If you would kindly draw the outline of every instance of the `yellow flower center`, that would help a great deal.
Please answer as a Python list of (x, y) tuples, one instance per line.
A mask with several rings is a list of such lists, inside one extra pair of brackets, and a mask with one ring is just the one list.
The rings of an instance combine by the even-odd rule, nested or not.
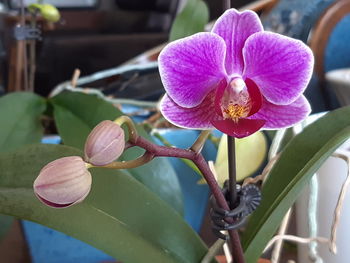
[(246, 104), (246, 105), (233, 104), (229, 104), (227, 108), (223, 109), (224, 116), (225, 118), (229, 118), (237, 122), (239, 118), (243, 118), (247, 116), (250, 110), (250, 106)]
[(226, 89), (222, 97), (220, 102), (221, 110), (222, 114), (225, 119), (230, 119), (236, 122), (241, 118), (244, 118), (248, 116), (251, 109), (252, 105), (249, 93), (245, 83), (242, 78), (234, 78), (229, 84)]

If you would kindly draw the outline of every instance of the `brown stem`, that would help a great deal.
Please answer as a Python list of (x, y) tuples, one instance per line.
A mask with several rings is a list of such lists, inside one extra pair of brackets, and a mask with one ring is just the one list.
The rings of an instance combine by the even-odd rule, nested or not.
[[(231, 210), (227, 203), (216, 180), (203, 156), (199, 153), (190, 150), (161, 146), (156, 145), (139, 136), (135, 142), (135, 146), (138, 146), (153, 154), (155, 158), (156, 157), (170, 157), (185, 158), (190, 160), (194, 162), (203, 175), (209, 187), (219, 206), (225, 210)], [(229, 237), (230, 235), (232, 254), (236, 263), (243, 263), (245, 262), (239, 236), (236, 230), (229, 230)], [(232, 218), (227, 218), (227, 223), (233, 223)]]
[(98, 167), (114, 169), (129, 169), (138, 167), (147, 163), (151, 161), (154, 157), (154, 155), (148, 152), (147, 152), (135, 160), (128, 161), (114, 162), (104, 166), (96, 166), (90, 165), (90, 167)]
[(235, 142), (235, 138), (227, 135), (228, 160), (228, 164), (229, 186), (229, 192), (230, 208), (233, 209), (235, 208), (236, 198), (237, 200), (236, 181), (236, 163)]
[[(156, 157), (171, 157), (182, 158), (190, 160), (197, 166), (205, 179), (218, 205), (225, 210), (230, 210), (230, 208), (208, 164), (201, 153), (194, 151), (191, 149), (184, 149), (157, 145), (141, 137), (136, 135), (133, 141), (128, 142), (130, 146), (137, 146), (146, 150), (145, 154), (137, 159), (132, 161), (120, 162), (114, 162), (105, 166), (101, 166), (101, 168), (124, 169), (138, 167), (150, 161)], [(232, 254), (234, 257), (236, 263), (244, 263), (243, 251), (240, 242), (239, 236), (236, 230), (228, 230), (232, 247)], [(125, 122), (130, 124), (129, 120), (124, 118), (119, 118), (119, 120), (115, 122), (119, 124)], [(225, 220), (229, 223), (233, 223), (233, 218), (228, 218)], [(130, 126), (131, 130), (132, 130), (136, 127)]]
[(145, 149), (147, 153), (154, 157), (169, 157), (184, 158), (193, 161), (202, 173), (219, 205), (221, 207), (226, 210), (230, 210), (227, 203), (216, 180), (203, 156), (201, 154), (188, 149), (183, 149), (179, 148), (162, 146), (156, 145), (152, 143), (140, 136), (139, 135), (134, 143), (134, 145)]
[[(215, 198), (217, 203), (222, 209), (227, 210), (231, 210), (227, 203), (222, 193), (220, 188), (217, 183), (209, 167), (204, 159), (202, 155), (199, 155), (199, 160), (194, 162), (201, 171), (209, 186)], [(231, 243), (232, 256), (234, 257), (236, 263), (243, 263), (245, 262), (239, 236), (236, 230), (228, 230), (229, 234)], [(232, 217), (225, 220), (229, 223), (233, 223)]]
[[(237, 192), (236, 194), (236, 168), (235, 145), (234, 137), (228, 136), (228, 152), (229, 174), (229, 190), (231, 209), (233, 209), (235, 204)], [(229, 231), (230, 238), (231, 242), (231, 247), (232, 255), (234, 259), (234, 262), (239, 263), (244, 263), (245, 261), (239, 237), (236, 231)], [(231, 7), (231, 0), (223, 0), (223, 6), (224, 12)]]

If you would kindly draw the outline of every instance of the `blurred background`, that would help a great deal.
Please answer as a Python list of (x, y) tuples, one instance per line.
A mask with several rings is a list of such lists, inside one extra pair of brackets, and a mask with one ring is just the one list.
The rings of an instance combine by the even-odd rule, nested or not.
[[(53, 1), (44, 1), (58, 7), (61, 13), (61, 20), (53, 25), (41, 22), (42, 38), (36, 45), (37, 53), (36, 59), (37, 65), (35, 77), (35, 92), (45, 96), (59, 83), (70, 78), (75, 68), (79, 68), (84, 76), (99, 71), (117, 66), (143, 52), (167, 41), (172, 23), (176, 15), (185, 4), (186, 0), (77, 0), (71, 0)], [(13, 33), (13, 26), (19, 21), (18, 12), (20, 5), (20, 0), (12, 0), (10, 1), (1, 1), (0, 47), (1, 77), (1, 83), (3, 91), (17, 89), (13, 86), (17, 84), (12, 79), (10, 67), (14, 67), (15, 55)], [(210, 11), (210, 18), (214, 19), (222, 13), (222, 6), (220, 1), (207, 0)], [(233, 1), (236, 8), (250, 1)], [(36, 1), (25, 1), (26, 5)]]
[[(0, 4), (0, 96), (17, 91), (32, 91), (47, 98), (54, 90), (59, 92), (60, 88), (75, 84), (86, 93), (98, 91), (110, 98), (142, 100), (157, 102), (164, 92), (159, 76), (156, 62), (158, 54), (171, 35), (174, 22), (190, 1), (197, 4), (200, 0), (47, 0), (43, 2), (56, 6), (60, 13), (60, 19), (56, 22), (49, 21), (38, 15), (34, 15), (24, 11), (27, 6), (37, 1), (2, 0)], [(233, 0), (231, 6), (241, 10), (249, 9), (259, 13), (265, 29), (299, 39), (310, 46), (315, 56), (315, 65), (312, 79), (306, 91), (306, 95), (312, 105), (313, 113), (331, 110), (350, 103), (350, 0)], [(0, 244), (0, 262), (30, 262), (30, 254), (23, 233), (23, 224), (16, 220), (8, 235)], [(199, 31), (210, 30), (213, 21), (223, 13), (222, 1), (212, 0), (204, 0), (209, 14), (207, 26)], [(213, 240), (208, 222), (202, 223), (201, 217), (196, 230), (200, 234), (209, 245)], [(76, 69), (80, 69), (80, 81), (70, 83), (73, 73)], [(20, 32), (17, 25), (30, 26), (39, 30)], [(202, 16), (195, 13), (200, 9), (195, 8), (187, 15)], [(295, 247), (291, 247), (292, 253), (287, 258), (295, 258)], [(181, 135), (179, 142), (186, 136)], [(34, 83), (32, 87), (28, 86), (30, 82)], [(45, 233), (52, 230), (43, 229)], [(32, 73), (33, 79), (28, 81)], [(203, 208), (204, 213), (206, 208), (204, 203)], [(138, 106), (135, 111), (140, 112)]]

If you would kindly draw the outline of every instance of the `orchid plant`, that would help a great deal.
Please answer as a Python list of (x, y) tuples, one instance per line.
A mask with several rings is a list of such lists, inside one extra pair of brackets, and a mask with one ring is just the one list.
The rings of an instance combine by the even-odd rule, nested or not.
[[(216, 22), (211, 32), (200, 33), (174, 41), (167, 45), (159, 55), (159, 71), (166, 93), (160, 104), (161, 113), (170, 122), (180, 127), (204, 130), (189, 149), (183, 149), (156, 145), (139, 135), (133, 121), (124, 115), (113, 121), (103, 121), (94, 128), (86, 140), (83, 158), (78, 156), (64, 157), (53, 161), (43, 167), (34, 183), (34, 191), (39, 200), (51, 207), (62, 208), (74, 205), (83, 201), (88, 195), (93, 181), (89, 168), (128, 169), (141, 166), (158, 157), (176, 157), (191, 160), (197, 167), (208, 184), (218, 206), (226, 213), (221, 222), (224, 230), (228, 230), (231, 243), (231, 252), (236, 263), (245, 261), (238, 234), (233, 225), (237, 219), (228, 215), (237, 207), (236, 189), (235, 179), (231, 177), (228, 191), (231, 197), (227, 198), (218, 184), (211, 169), (201, 154), (201, 149), (211, 130), (216, 129), (228, 135), (231, 142), (236, 138), (246, 137), (262, 129), (274, 129), (290, 127), (306, 118), (310, 112), (310, 105), (302, 94), (311, 78), (313, 63), (312, 51), (300, 41), (269, 32), (265, 32), (257, 15), (250, 11), (239, 12), (230, 8)], [(124, 151), (134, 147), (142, 148), (144, 152), (139, 158), (127, 161), (115, 161)], [(121, 126), (127, 125), (127, 137)]]

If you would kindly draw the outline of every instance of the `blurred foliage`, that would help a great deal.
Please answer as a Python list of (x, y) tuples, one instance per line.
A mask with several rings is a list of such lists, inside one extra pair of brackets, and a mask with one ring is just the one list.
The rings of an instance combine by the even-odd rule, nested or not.
[(50, 4), (43, 4), (36, 3), (28, 5), (28, 9), (29, 11), (34, 14), (37, 12), (46, 20), (50, 22), (58, 22), (60, 19), (60, 14), (57, 8), (54, 6)]
[(204, 26), (208, 23), (209, 19), (209, 10), (205, 2), (201, 0), (188, 0), (182, 11), (178, 14), (173, 23), (170, 33), (169, 41), (173, 41), (196, 33), (204, 31)]
[(0, 121), (1, 125), (0, 134), (0, 153), (16, 150), (25, 145), (40, 142), (43, 136), (43, 128), (40, 121), (42, 115), (46, 108), (46, 102), (44, 98), (29, 92), (19, 92), (15, 93), (11, 93), (0, 98)]

